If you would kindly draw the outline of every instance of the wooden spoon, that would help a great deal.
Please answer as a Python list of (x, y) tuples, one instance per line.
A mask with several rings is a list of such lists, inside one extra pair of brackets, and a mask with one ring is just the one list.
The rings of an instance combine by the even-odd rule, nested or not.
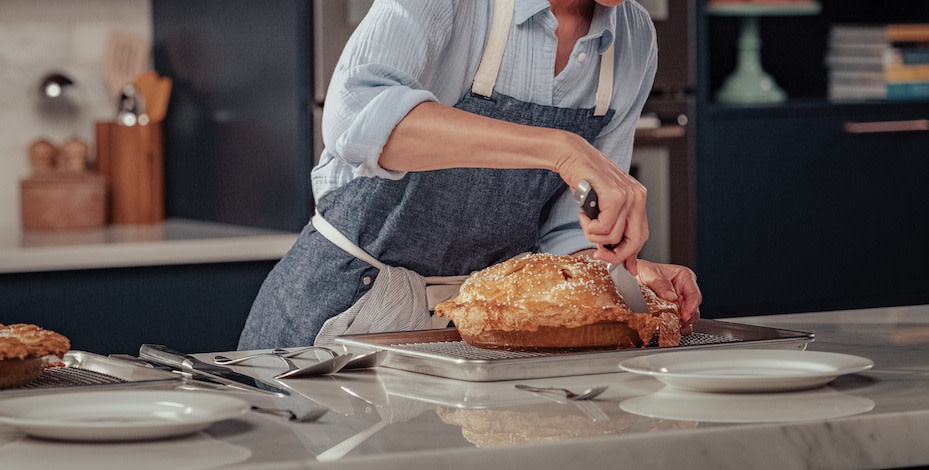
[(137, 77), (132, 81), (136, 89), (142, 96), (147, 106), (150, 107), (152, 103), (154, 103), (156, 95), (158, 91), (159, 76), (157, 72), (153, 70), (148, 70)]
[(171, 78), (167, 77), (158, 78), (152, 98), (149, 102), (148, 112), (151, 122), (160, 122), (164, 119), (169, 103), (173, 83)]

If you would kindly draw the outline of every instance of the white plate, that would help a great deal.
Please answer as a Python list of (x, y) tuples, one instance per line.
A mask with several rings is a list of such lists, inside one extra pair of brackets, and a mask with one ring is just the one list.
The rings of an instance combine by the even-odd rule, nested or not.
[(652, 376), (672, 387), (685, 390), (705, 392), (766, 392), (800, 390), (823, 386), (841, 375), (859, 372), (872, 368), (873, 360), (853, 355), (811, 351), (789, 350), (729, 349), (723, 350), (683, 351), (640, 356), (623, 361), (620, 365), (621, 369), (634, 373)]
[(118, 441), (152, 439), (189, 434), (202, 430), (215, 422), (236, 417), (248, 412), (251, 406), (241, 399), (214, 393), (169, 390), (155, 391), (134, 390), (130, 391), (103, 391), (24, 396), (0, 400), (0, 424), (10, 425), (29, 435), (48, 439), (82, 441)]
[(855, 415), (872, 410), (876, 404), (870, 399), (841, 393), (830, 387), (787, 393), (731, 393), (723, 394), (686, 391), (665, 387), (660, 391), (627, 399), (619, 404), (623, 411), (652, 418), (701, 422), (728, 423), (755, 423), (800, 421), (830, 419)]

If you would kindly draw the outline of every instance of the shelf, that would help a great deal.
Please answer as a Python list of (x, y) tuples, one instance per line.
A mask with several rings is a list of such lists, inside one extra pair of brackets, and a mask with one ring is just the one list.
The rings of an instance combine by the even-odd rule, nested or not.
[(752, 118), (785, 117), (794, 116), (799, 114), (820, 113), (834, 115), (853, 114), (873, 112), (888, 112), (921, 114), (929, 119), (929, 100), (895, 101), (866, 101), (832, 102), (825, 99), (808, 98), (804, 99), (789, 99), (787, 102), (762, 105), (738, 105), (719, 103), (711, 103), (706, 106), (707, 115), (716, 118)]
[(684, 137), (687, 133), (686, 126), (682, 125), (661, 125), (660, 127), (652, 128), (644, 128), (636, 129), (635, 134), (635, 141), (636, 145), (669, 139)]
[(710, 3), (706, 9), (707, 13), (720, 16), (778, 16), (811, 15), (821, 12), (821, 7), (818, 2), (810, 1), (808, 2), (793, 2), (747, 3)]
[(297, 237), (295, 233), (184, 219), (170, 219), (161, 224), (109, 226), (98, 230), (63, 232), (21, 232), (18, 228), (0, 227), (0, 273), (9, 273), (144, 266), (270, 260), (279, 259), (290, 249)]
[(722, 85), (716, 92), (717, 101), (738, 104), (753, 104), (776, 103), (785, 101), (788, 95), (778, 84), (770, 74), (763, 69), (761, 57), (762, 42), (759, 23), (762, 16), (806, 16), (818, 14), (821, 8), (818, 2), (807, 2), (735, 3), (710, 3), (705, 11), (710, 15), (739, 17), (741, 23), (739, 37), (737, 41), (738, 57), (735, 69), (724, 81)]

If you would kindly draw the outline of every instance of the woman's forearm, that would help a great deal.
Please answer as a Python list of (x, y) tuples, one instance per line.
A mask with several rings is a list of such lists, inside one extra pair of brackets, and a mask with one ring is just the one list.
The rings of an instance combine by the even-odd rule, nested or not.
[(452, 168), (538, 168), (556, 170), (561, 154), (571, 153), (559, 149), (568, 146), (574, 138), (572, 134), (562, 131), (517, 124), (485, 117), (433, 102), (424, 102), (411, 110), (392, 132), (379, 158), (379, 164), (385, 169), (397, 171), (422, 171)]

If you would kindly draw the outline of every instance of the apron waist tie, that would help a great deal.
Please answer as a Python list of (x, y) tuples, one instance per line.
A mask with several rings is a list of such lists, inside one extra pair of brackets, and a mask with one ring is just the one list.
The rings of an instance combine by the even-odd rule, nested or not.
[[(365, 251), (346, 237), (319, 214), (315, 213), (311, 219), (314, 228), (325, 238), (346, 252), (380, 270), (384, 270), (387, 266)], [(431, 312), (438, 303), (452, 298), (458, 295), (461, 283), (469, 276), (460, 274), (459, 276), (424, 276), (428, 308)], [(433, 316), (433, 326), (437, 328), (444, 328), (449, 323), (447, 319)]]

